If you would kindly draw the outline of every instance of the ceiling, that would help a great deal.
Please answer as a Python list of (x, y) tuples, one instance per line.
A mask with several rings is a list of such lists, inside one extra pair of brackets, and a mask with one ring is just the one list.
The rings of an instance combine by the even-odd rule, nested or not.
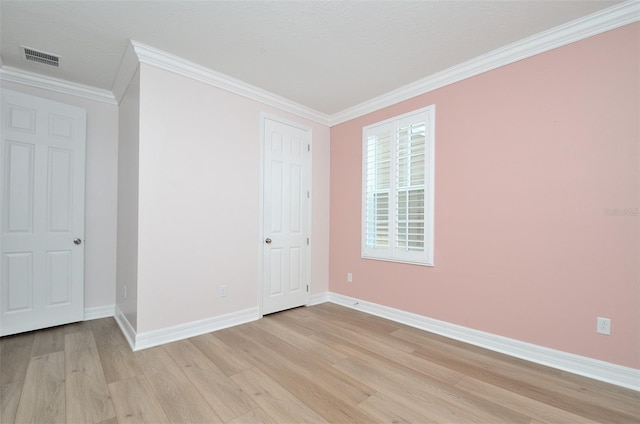
[[(11, 1), (0, 0), (0, 56), (4, 65), (111, 91), (130, 39), (191, 61), (273, 93), (327, 115), (334, 114), (503, 46), (614, 5), (620, 1), (327, 1)], [(59, 68), (26, 61), (21, 55), (20, 45), (62, 56)]]

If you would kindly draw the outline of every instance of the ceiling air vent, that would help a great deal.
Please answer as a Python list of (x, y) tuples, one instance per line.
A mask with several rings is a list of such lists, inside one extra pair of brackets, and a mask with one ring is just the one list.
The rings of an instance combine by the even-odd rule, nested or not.
[(23, 52), (25, 60), (44, 64), (56, 67), (60, 67), (59, 66), (60, 57), (54, 54), (44, 52), (33, 49), (28, 47), (20, 46)]

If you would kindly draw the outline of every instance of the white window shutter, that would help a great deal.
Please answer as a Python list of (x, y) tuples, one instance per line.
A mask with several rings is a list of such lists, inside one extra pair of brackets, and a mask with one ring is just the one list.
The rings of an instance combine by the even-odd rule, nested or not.
[(433, 204), (434, 134), (433, 119), (435, 106), (430, 107), (363, 128), (363, 172), (362, 257), (365, 258), (433, 265)]
[(389, 125), (383, 125), (372, 129), (366, 136), (365, 175), (366, 195), (365, 222), (366, 244), (367, 248), (376, 249), (386, 249), (390, 248), (391, 218), (391, 206), (390, 202), (392, 171), (392, 155), (393, 127)]
[(425, 245), (424, 241), (425, 207), (424, 197), (425, 191), (425, 171), (426, 167), (425, 142), (426, 138), (425, 129), (425, 122), (409, 123), (409, 125), (398, 127), (396, 146), (397, 150), (396, 159), (397, 167), (396, 190), (396, 232), (397, 236), (396, 247), (401, 251), (424, 251)]

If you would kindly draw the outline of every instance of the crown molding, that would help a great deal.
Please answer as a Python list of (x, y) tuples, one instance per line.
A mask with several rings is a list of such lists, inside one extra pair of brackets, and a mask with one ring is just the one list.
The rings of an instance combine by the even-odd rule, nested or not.
[(331, 116), (329, 120), (329, 126), (333, 126), (446, 86), (483, 73), (566, 45), (640, 20), (640, 1), (635, 0), (625, 2), (510, 44), (444, 70), (352, 107)]
[(126, 53), (113, 89), (116, 97), (120, 99), (135, 69), (132, 63), (132, 51), (138, 62), (171, 72), (176, 74), (247, 98), (312, 121), (325, 125), (329, 124), (329, 115), (322, 113), (229, 76), (195, 63), (132, 40), (130, 40), (130, 48)]
[(114, 96), (118, 104), (120, 103), (138, 67), (139, 63), (138, 58), (131, 43), (129, 43), (126, 50), (117, 73), (112, 90)]
[(4, 81), (28, 86), (43, 89), (96, 101), (117, 105), (116, 99), (110, 91), (101, 89), (56, 78), (46, 76), (23, 70), (9, 66), (3, 66), (0, 70), (0, 81)]
[(640, 1), (634, 0), (625, 2), (500, 48), (409, 84), (333, 115), (325, 114), (221, 73), (135, 41), (131, 40), (123, 59), (111, 91), (41, 75), (9, 66), (0, 66), (0, 80), (25, 85), (112, 104), (119, 103), (139, 64), (144, 63), (239, 95), (278, 109), (330, 127), (460, 81), (509, 64), (640, 20)]

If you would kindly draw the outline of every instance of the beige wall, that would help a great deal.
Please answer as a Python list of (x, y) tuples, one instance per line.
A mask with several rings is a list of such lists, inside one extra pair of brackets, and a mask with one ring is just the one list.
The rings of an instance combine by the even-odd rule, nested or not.
[[(282, 113), (254, 101), (142, 63), (140, 78), (139, 222), (138, 235), (138, 334), (258, 307), (261, 244), (260, 237), (260, 113), (265, 112), (281, 116), (311, 127), (313, 134), (313, 207), (312, 288), (315, 293), (326, 292), (328, 288), (328, 229), (329, 135), (328, 127)], [(217, 291), (220, 284), (228, 285), (228, 297), (220, 298)]]
[(137, 325), (138, 237), (138, 183), (139, 119), (140, 97), (140, 74), (136, 71), (121, 101), (119, 109), (118, 191), (117, 261), (117, 272), (116, 303), (135, 331)]

